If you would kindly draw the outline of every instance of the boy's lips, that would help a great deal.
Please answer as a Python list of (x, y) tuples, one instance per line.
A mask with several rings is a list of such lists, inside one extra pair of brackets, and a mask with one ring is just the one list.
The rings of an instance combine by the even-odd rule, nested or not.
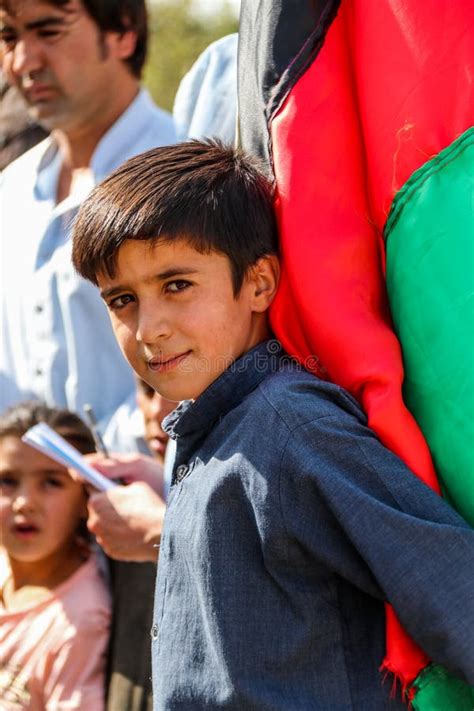
[(191, 350), (185, 352), (168, 356), (154, 357), (147, 359), (147, 365), (150, 370), (157, 372), (165, 372), (171, 370), (181, 364), (190, 354)]

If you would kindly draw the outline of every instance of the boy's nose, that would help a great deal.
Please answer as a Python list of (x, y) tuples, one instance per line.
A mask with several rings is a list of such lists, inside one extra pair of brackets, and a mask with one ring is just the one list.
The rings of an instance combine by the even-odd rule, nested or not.
[(157, 313), (156, 307), (145, 312), (140, 313), (137, 326), (136, 339), (145, 345), (152, 345), (169, 336), (170, 334), (170, 325), (166, 318), (161, 314)]

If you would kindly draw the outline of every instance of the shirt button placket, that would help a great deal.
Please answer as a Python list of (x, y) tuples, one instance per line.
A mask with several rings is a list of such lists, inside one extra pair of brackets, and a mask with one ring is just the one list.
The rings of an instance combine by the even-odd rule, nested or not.
[(33, 367), (34, 379), (36, 384), (35, 388), (38, 392), (42, 392), (44, 398), (46, 387), (45, 377), (47, 368), (45, 368), (45, 345), (48, 340), (48, 330), (47, 325), (48, 314), (43, 301), (37, 300), (33, 307), (33, 311), (34, 315), (32, 323), (37, 346), (34, 361), (34, 369)]

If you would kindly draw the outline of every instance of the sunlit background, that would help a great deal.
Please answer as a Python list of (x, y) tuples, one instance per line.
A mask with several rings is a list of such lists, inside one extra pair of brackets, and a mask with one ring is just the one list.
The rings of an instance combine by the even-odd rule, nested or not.
[[(236, 17), (238, 15), (240, 4), (240, 0), (192, 0), (190, 4), (194, 11), (198, 14), (210, 15), (217, 12), (220, 12), (225, 5), (229, 5)], [(149, 0), (151, 4), (176, 4), (174, 5), (182, 4), (182, 0)]]
[(148, 59), (145, 69), (144, 81), (158, 105), (172, 111), (174, 97), (180, 81), (202, 51), (213, 41), (238, 29), (238, 17), (240, 0), (147, 0), (150, 14), (150, 42)]

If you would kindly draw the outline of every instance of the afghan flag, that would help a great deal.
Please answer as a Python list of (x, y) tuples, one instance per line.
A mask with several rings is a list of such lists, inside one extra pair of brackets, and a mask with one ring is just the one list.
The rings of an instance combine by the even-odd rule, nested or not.
[[(467, 520), (474, 524), (474, 190), (474, 1), (465, 0), (242, 0), (238, 65), (240, 134), (242, 147), (263, 157), (277, 184), (276, 209), (280, 228), (283, 273), (280, 288), (271, 313), (273, 330), (287, 351), (306, 364), (313, 361), (314, 371), (345, 387), (359, 400), (380, 440), (403, 460), (426, 484), (444, 495)], [(400, 681), (415, 709), (454, 711), (474, 709), (474, 690), (431, 662), (402, 629), (391, 607), (386, 605), (387, 649), (383, 666)]]

